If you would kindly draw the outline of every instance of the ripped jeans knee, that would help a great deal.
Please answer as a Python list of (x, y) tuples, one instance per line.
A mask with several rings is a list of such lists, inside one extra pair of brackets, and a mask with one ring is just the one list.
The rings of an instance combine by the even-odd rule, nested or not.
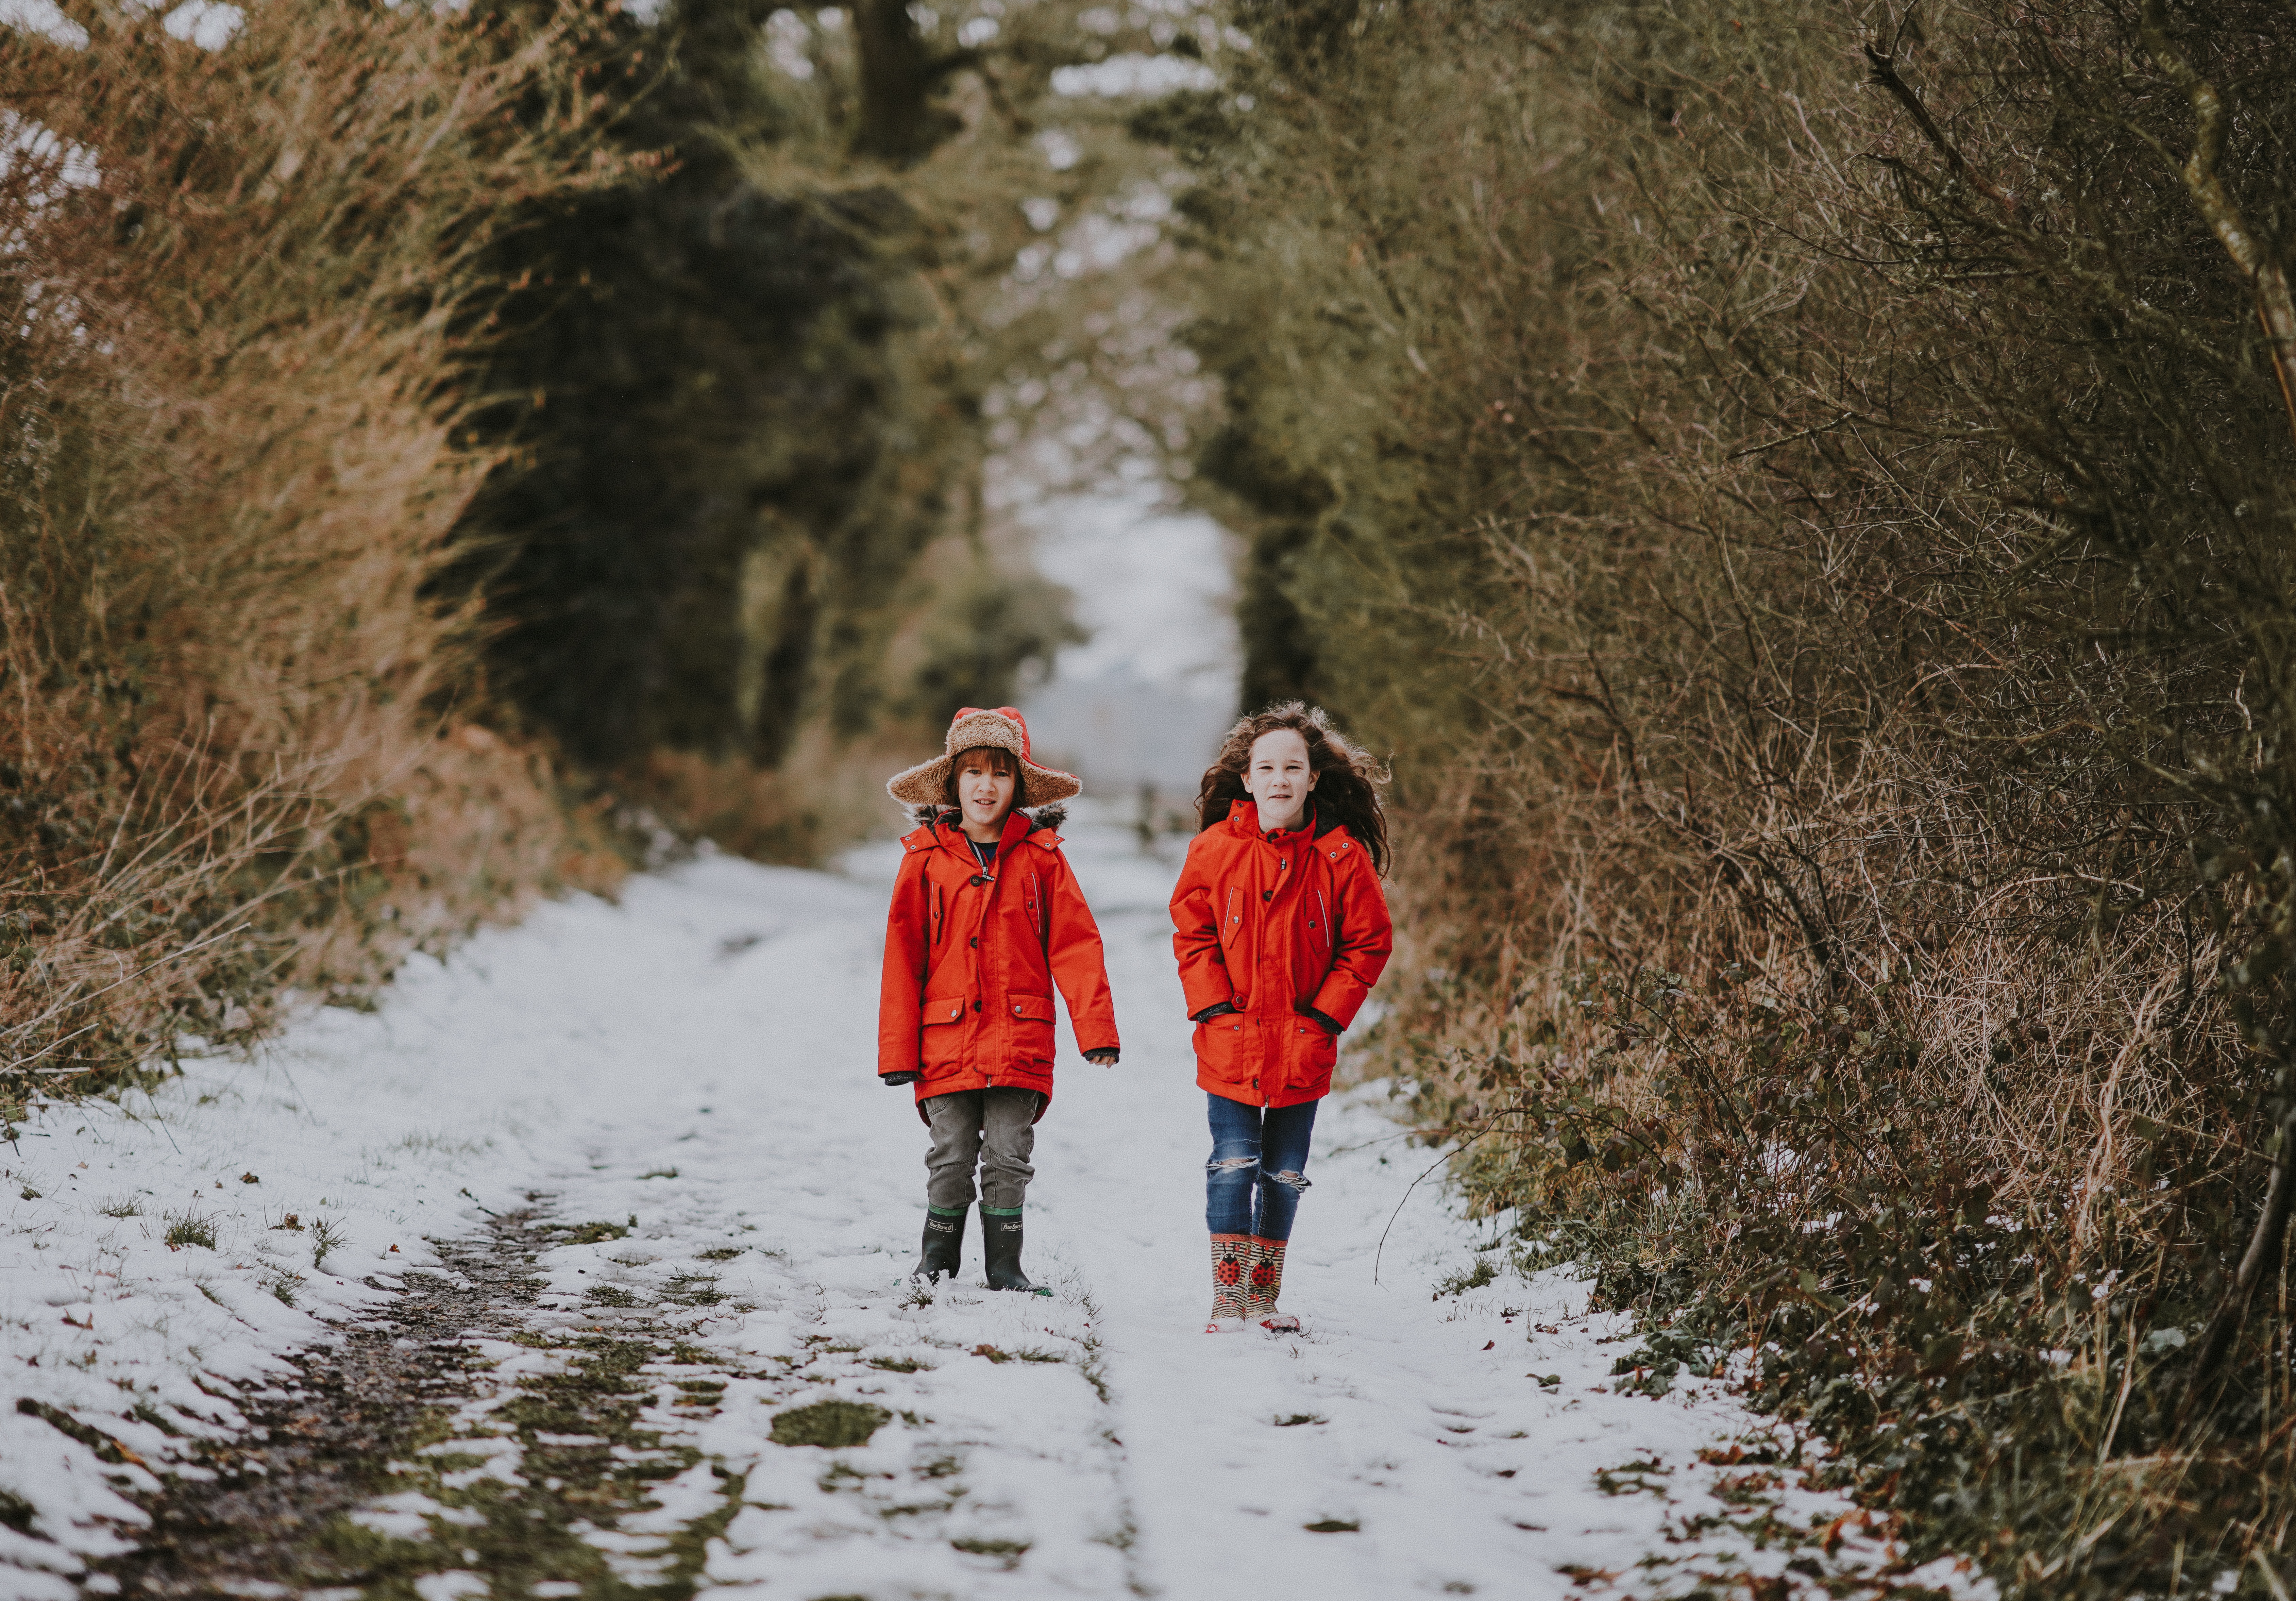
[(1274, 1108), (1258, 1107), (1212, 1096), (1208, 1097), (1212, 1150), (1207, 1163), (1207, 1220), (1211, 1233), (1249, 1235), (1273, 1240), (1288, 1240), (1300, 1198), (1310, 1184), (1304, 1172), (1315, 1117), (1316, 1103)]

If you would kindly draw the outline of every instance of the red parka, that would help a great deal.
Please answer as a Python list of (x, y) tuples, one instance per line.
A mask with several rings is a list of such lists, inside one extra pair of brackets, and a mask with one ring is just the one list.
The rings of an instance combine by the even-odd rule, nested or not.
[(1391, 923), (1369, 851), (1341, 825), (1316, 824), (1312, 812), (1302, 830), (1262, 835), (1257, 829), (1257, 805), (1248, 798), (1233, 803), (1227, 817), (1195, 836), (1170, 903), (1180, 974), (1191, 1017), (1226, 1000), (1238, 1009), (1198, 1024), (1194, 1038), (1201, 1088), (1226, 1098), (1269, 1108), (1316, 1100), (1328, 1093), (1337, 1052), (1336, 1037), (1306, 1013), (1310, 1007), (1343, 1029), (1354, 1019), (1392, 953)]
[(947, 1093), (1006, 1085), (1052, 1093), (1054, 1054), (1054, 989), (1063, 997), (1080, 1051), (1117, 1050), (1119, 1039), (1097, 925), (1060, 849), (1060, 835), (1016, 809), (1005, 823), (993, 873), (984, 873), (952, 813), (908, 834), (889, 912), (880, 1012), (879, 1074), (919, 1071), (918, 1103)]

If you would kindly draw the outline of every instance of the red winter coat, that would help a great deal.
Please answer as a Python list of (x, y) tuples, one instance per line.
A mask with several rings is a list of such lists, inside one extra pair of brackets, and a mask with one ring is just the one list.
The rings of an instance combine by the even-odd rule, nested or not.
[(1309, 824), (1300, 831), (1262, 836), (1257, 830), (1257, 805), (1248, 798), (1234, 803), (1226, 818), (1195, 836), (1171, 900), (1177, 955), (1190, 1016), (1226, 1000), (1238, 1009), (1198, 1025), (1195, 1035), (1199, 1086), (1223, 1097), (1269, 1108), (1316, 1100), (1328, 1093), (1337, 1052), (1337, 1038), (1305, 1012), (1310, 1007), (1343, 1029), (1352, 1021), (1390, 958), (1392, 926), (1369, 851), (1341, 825)]
[(917, 1102), (958, 1091), (1006, 1085), (1052, 1093), (1054, 1051), (1054, 989), (1065, 999), (1076, 1042), (1084, 1052), (1119, 1047), (1097, 926), (1060, 849), (1061, 839), (1016, 809), (1004, 825), (994, 874), (984, 874), (952, 813), (908, 834), (889, 912), (881, 1003), (878, 1073), (920, 1071)]

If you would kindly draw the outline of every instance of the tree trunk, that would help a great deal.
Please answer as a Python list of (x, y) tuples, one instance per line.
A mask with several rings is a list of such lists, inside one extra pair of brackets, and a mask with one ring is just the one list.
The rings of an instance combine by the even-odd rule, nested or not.
[(948, 73), (949, 62), (934, 56), (920, 36), (906, 0), (857, 0), (851, 13), (860, 63), (861, 110), (853, 146), (857, 153), (906, 166), (921, 160), (961, 127), (958, 118), (931, 103), (931, 95)]

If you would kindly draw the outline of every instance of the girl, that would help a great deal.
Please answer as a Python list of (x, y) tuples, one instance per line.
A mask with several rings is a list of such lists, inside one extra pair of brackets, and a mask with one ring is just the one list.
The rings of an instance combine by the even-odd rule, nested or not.
[(1295, 701), (1242, 719), (1229, 733), (1199, 792), (1200, 825), (1170, 903), (1180, 973), (1195, 1032), (1199, 1086), (1207, 1092), (1213, 1147), (1206, 1173), (1215, 1297), (1207, 1333), (1231, 1332), (1253, 1320), (1274, 1332), (1298, 1332), (1299, 1320), (1278, 1310), (1284, 1253), (1301, 1194), (1316, 1103), (1329, 1091), (1338, 1037), (1354, 1017), (1390, 958), (1392, 928), (1379, 883), (1389, 850), (1376, 784), (1384, 780), (1369, 756), (1331, 727), (1324, 713)]
[(943, 757), (898, 774), (886, 786), (894, 799), (915, 808), (920, 827), (907, 836), (889, 914), (881, 1004), (878, 1075), (886, 1085), (914, 1085), (919, 1115), (931, 1131), (923, 1250), (915, 1274), (928, 1282), (959, 1270), (964, 1227), (980, 1166), (982, 1229), (989, 1287), (1043, 1293), (1021, 1269), (1023, 1204), (1036, 1124), (1049, 1103), (1054, 1063), (1053, 989), (1063, 996), (1078, 1045), (1089, 1061), (1112, 1066), (1119, 1047), (1096, 924), (1060, 850), (1058, 808), (1030, 816), (1021, 809), (1068, 800), (1082, 790), (1077, 777), (1032, 763), (1022, 715), (1009, 708), (960, 710), (947, 732)]

